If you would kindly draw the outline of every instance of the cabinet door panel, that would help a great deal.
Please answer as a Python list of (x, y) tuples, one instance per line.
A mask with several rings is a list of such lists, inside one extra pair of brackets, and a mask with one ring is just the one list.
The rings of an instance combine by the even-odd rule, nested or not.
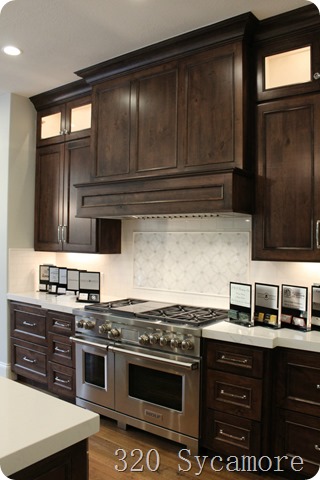
[(254, 420), (261, 420), (262, 393), (262, 381), (260, 380), (216, 371), (212, 370), (208, 370), (207, 387), (207, 405), (211, 408), (228, 413)]
[(206, 168), (243, 167), (243, 142), (242, 119), (243, 111), (242, 66), (239, 60), (240, 52), (236, 43), (222, 48), (218, 48), (207, 53), (198, 55), (187, 61), (185, 67), (185, 105), (184, 109), (185, 127), (184, 164), (185, 168)]
[(254, 219), (253, 254), (253, 259), (288, 260), (315, 260), (320, 258), (320, 252), (316, 247), (315, 220), (319, 219), (318, 206), (319, 157), (319, 137), (320, 119), (319, 114), (320, 100), (316, 96), (285, 100), (259, 106), (258, 111), (258, 149), (257, 205), (256, 209), (257, 213)]
[(177, 91), (178, 82), (177, 69), (171, 70), (164, 72), (155, 72), (142, 78), (137, 81), (137, 106), (136, 104), (137, 126), (136, 165), (134, 170), (138, 172), (142, 172), (172, 168), (177, 168), (177, 155), (178, 151), (177, 142)]
[(93, 145), (94, 171), (93, 173), (95, 177), (107, 177), (128, 174), (130, 169), (129, 165), (130, 159), (130, 139), (131, 85), (130, 80), (122, 83), (116, 82), (106, 82), (106, 84), (96, 87), (93, 99), (93, 111), (92, 138)]
[(41, 383), (47, 384), (48, 380), (47, 373), (47, 348), (43, 346), (31, 343), (15, 338), (11, 338), (11, 356), (12, 370), (17, 374)]
[(61, 250), (61, 244), (58, 238), (58, 226), (62, 224), (63, 208), (63, 170), (64, 148), (63, 144), (40, 148), (37, 150), (36, 171), (35, 219), (35, 250), (45, 250), (49, 251), (56, 250)]
[(90, 179), (90, 139), (84, 139), (67, 143), (65, 149), (65, 166), (64, 189), (64, 225), (66, 225), (66, 231), (63, 246), (63, 251), (91, 252), (96, 252), (96, 221), (88, 218), (76, 218), (77, 210), (77, 191), (74, 184), (86, 182)]
[(258, 457), (260, 453), (261, 437), (261, 427), (259, 422), (251, 421), (247, 419), (208, 409), (207, 412), (207, 419), (205, 427), (205, 438), (203, 445), (208, 448), (223, 455), (241, 456), (242, 455), (255, 455)]
[(263, 375), (263, 363), (264, 355), (262, 350), (258, 348), (236, 344), (232, 344), (224, 342), (215, 341), (209, 340), (206, 344), (207, 365), (209, 369), (214, 369), (228, 372), (247, 376), (261, 378)]
[(307, 352), (283, 349), (278, 352), (277, 362), (279, 366), (277, 378), (277, 401), (280, 406), (297, 412), (306, 413), (320, 417), (320, 354), (315, 352)]
[[(274, 453), (278, 456), (283, 456), (282, 464), (282, 468), (288, 470), (288, 473), (293, 473), (291, 463), (293, 457), (300, 456), (303, 460), (302, 469), (300, 473), (306, 476), (306, 478), (313, 478), (319, 470), (320, 462), (319, 442), (320, 432), (320, 418), (283, 410), (280, 410), (276, 419), (276, 431)], [(286, 460), (284, 456), (288, 456)]]

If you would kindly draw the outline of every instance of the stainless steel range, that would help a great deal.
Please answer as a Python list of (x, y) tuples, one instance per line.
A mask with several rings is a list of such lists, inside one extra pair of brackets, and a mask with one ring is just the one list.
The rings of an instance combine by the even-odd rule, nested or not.
[(200, 386), (201, 364), (201, 344), (202, 326), (227, 319), (227, 311), (214, 309), (134, 299), (124, 299), (119, 301), (90, 305), (82, 309), (74, 310), (76, 325), (75, 334), (72, 338), (76, 345), (76, 403), (105, 416), (115, 419), (120, 427), (131, 425), (186, 445), (194, 454), (198, 452), (199, 432)]

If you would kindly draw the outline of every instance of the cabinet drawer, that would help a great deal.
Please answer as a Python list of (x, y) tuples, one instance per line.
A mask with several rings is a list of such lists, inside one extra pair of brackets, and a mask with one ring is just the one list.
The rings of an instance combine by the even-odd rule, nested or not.
[(47, 326), (48, 332), (55, 333), (61, 335), (70, 336), (74, 334), (75, 325), (74, 327), (75, 317), (70, 314), (64, 314), (60, 312), (48, 311), (47, 314)]
[(253, 420), (261, 420), (262, 391), (262, 381), (258, 379), (249, 378), (212, 370), (208, 370), (207, 375), (207, 404), (209, 408), (228, 413), (241, 416)]
[(65, 365), (65, 366), (74, 367), (74, 349), (73, 345), (70, 341), (69, 338), (62, 335), (58, 335), (50, 333), (48, 335), (48, 352), (49, 360), (58, 363)]
[(248, 347), (240, 345), (223, 342), (209, 340), (206, 344), (207, 346), (207, 367), (227, 372), (260, 378), (263, 376), (263, 350), (253, 347)]
[(12, 364), (12, 370), (16, 373), (24, 377), (43, 383), (47, 383), (47, 350), (45, 347), (23, 341), (19, 339), (11, 338)]
[(320, 417), (320, 353), (297, 351), (287, 351), (283, 350), (279, 352), (278, 361), (279, 369), (277, 383), (278, 406), (303, 413), (306, 413)]
[(309, 478), (313, 477), (319, 469), (320, 463), (320, 418), (289, 411), (280, 410), (277, 422), (277, 431), (275, 449), (275, 455), (285, 455), (289, 457), (285, 464), (284, 464), (289, 471), (291, 459), (295, 456), (300, 456), (303, 460), (303, 469), (301, 472)]
[(232, 455), (234, 456), (246, 454), (259, 456), (260, 452), (260, 423), (237, 417), (227, 414), (208, 409), (207, 413), (204, 436), (205, 439), (203, 443), (205, 447), (215, 451), (223, 455)]
[(71, 399), (75, 398), (75, 370), (71, 368), (60, 365), (53, 362), (48, 363), (49, 390), (59, 396), (64, 397)]
[(36, 306), (31, 306), (19, 303), (11, 302), (10, 306), (11, 328), (11, 335), (17, 338), (19, 338), (41, 345), (47, 345), (46, 324), (46, 310)]

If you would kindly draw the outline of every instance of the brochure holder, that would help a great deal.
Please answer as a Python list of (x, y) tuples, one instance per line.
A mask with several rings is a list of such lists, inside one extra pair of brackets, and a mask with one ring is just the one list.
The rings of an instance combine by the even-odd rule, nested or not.
[(79, 287), (78, 302), (100, 303), (100, 272), (95, 272), (79, 271)]
[(282, 296), (281, 319), (281, 327), (289, 328), (303, 331), (307, 331), (311, 330), (311, 320), (308, 314), (307, 308), (308, 300), (308, 288), (304, 287), (288, 285), (282, 285)]
[(255, 283), (255, 290), (254, 313), (254, 325), (264, 326), (276, 329), (281, 327), (279, 312), (279, 286), (259, 283)]
[(318, 284), (314, 284), (311, 288), (311, 329), (316, 330), (320, 330), (320, 285)]
[(228, 314), (229, 320), (231, 322), (245, 326), (250, 327), (254, 325), (254, 322), (252, 316), (252, 286), (248, 284), (237, 283), (235, 282), (230, 282), (230, 306)]

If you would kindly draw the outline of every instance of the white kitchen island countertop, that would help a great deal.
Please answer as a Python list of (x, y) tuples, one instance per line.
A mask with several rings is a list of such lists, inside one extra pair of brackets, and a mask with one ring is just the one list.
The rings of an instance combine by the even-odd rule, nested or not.
[(99, 415), (87, 410), (56, 398), (47, 394), (4, 377), (0, 377), (0, 465), (2, 472), (8, 476), (81, 441), (99, 431)]

